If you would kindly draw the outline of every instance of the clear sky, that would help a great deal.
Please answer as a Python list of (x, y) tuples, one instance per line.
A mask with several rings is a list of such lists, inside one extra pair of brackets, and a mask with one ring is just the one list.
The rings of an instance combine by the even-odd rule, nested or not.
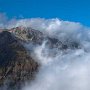
[(2, 12), (6, 13), (6, 15), (10, 18), (15, 17), (20, 18), (24, 17), (25, 18), (33, 18), (37, 17), (46, 18), (56, 18), (56, 17), (61, 19), (66, 20), (78, 22), (80, 22), (85, 25), (90, 26), (90, 0), (0, 0), (0, 10), (1, 14)]

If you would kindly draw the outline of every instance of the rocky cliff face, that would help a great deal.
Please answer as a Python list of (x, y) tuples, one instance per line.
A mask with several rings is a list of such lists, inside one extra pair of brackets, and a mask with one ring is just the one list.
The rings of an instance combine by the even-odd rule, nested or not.
[(39, 66), (37, 62), (34, 62), (36, 61), (32, 59), (23, 46), (18, 40), (18, 38), (14, 37), (10, 32), (4, 31), (1, 33), (0, 34), (0, 86), (5, 85), (7, 85), (9, 90), (11, 89), (13, 90), (17, 87), (18, 88), (20, 88), (20, 86), (23, 82), (24, 85), (24, 82), (29, 80), (33, 80), (35, 76), (35, 74), (38, 70), (38, 66)]

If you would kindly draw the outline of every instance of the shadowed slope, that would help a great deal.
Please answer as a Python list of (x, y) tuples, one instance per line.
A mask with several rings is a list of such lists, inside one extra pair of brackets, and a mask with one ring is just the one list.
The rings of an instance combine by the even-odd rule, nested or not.
[[(28, 54), (25, 49), (22, 45), (18, 40), (18, 39), (13, 36), (12, 35), (12, 34), (6, 31), (5, 31), (1, 33), (0, 34), (0, 85), (3, 85), (4, 83), (8, 85), (8, 87), (13, 88), (18, 85), (19, 85), (19, 88), (21, 83), (25, 82), (25, 81), (34, 79), (34, 75), (36, 74), (34, 74), (38, 69), (38, 65)], [(18, 84), (19, 82), (20, 84)]]

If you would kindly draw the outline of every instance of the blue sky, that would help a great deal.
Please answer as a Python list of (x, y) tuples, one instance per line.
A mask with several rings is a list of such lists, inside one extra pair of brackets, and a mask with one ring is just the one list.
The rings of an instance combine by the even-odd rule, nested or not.
[(88, 26), (90, 26), (90, 0), (0, 0), (0, 12), (2, 13), (6, 13), (6, 15), (10, 18), (16, 17), (19, 18), (23, 18), (21, 17), (28, 18), (34, 18), (38, 17), (45, 18), (56, 18), (56, 17), (61, 19), (66, 20), (78, 22), (80, 22), (85, 25)]

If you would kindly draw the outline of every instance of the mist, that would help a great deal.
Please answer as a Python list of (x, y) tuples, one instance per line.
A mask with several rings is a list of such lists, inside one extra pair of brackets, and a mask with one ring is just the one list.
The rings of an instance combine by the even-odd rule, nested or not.
[[(85, 26), (78, 22), (76, 22), (64, 21), (57, 18), (50, 19), (38, 18), (32, 18), (28, 19), (24, 19), (14, 20), (7, 21), (7, 22), (5, 25), (6, 28), (11, 28), (19, 26), (30, 27), (34, 29), (38, 30), (42, 32), (48, 36), (54, 38), (56, 38), (61, 41), (65, 43), (66, 43), (67, 38), (70, 43), (72, 41), (76, 41), (80, 44), (80, 48), (76, 49), (72, 49), (70, 48), (65, 50), (61, 50), (56, 48), (50, 49), (46, 44), (47, 41), (43, 41), (42, 45), (34, 46), (32, 53), (32, 57), (39, 63), (40, 63), (41, 67), (40, 66), (39, 71), (36, 76), (35, 80), (29, 83), (28, 81), (25, 86), (22, 87), (22, 90), (90, 90), (90, 28)], [(30, 44), (27, 44), (26, 47), (29, 51), (30, 49)]]
[[(44, 49), (43, 45), (39, 47), (35, 50), (35, 54), (42, 66), (40, 69), (38, 74), (36, 80), (31, 83), (30, 85), (25, 85), (27, 86), (22, 89), (23, 90), (89, 90), (90, 88), (89, 83), (90, 85), (90, 79), (89, 74), (90, 76), (90, 69), (89, 71), (90, 65), (90, 58), (89, 53), (90, 55), (89, 51), (88, 53), (83, 50), (84, 49), (74, 50), (68, 50), (64, 52), (62, 51), (58, 51), (58, 53), (54, 56), (48, 54), (50, 54), (54, 52), (54, 50), (50, 52), (51, 51), (46, 50), (47, 48), (45, 47)], [(43, 50), (45, 51), (43, 54)]]
[[(90, 33), (89, 28), (85, 27), (79, 23), (72, 22), (66, 21), (61, 21), (58, 19), (52, 19), (50, 20), (46, 20), (43, 22), (45, 27), (44, 26), (43, 32), (47, 34), (48, 36), (56, 38), (65, 43), (65, 42), (68, 38), (69, 41), (76, 41), (80, 44), (81, 48), (77, 49), (57, 50), (59, 49), (56, 48), (50, 49), (46, 44), (47, 41), (43, 41), (43, 44), (34, 48), (33, 53), (35, 58), (36, 55), (37, 60), (41, 65), (41, 66), (38, 73), (36, 78), (33, 82), (29, 84), (29, 82), (25, 87), (24, 86), (22, 90), (89, 90), (90, 88), (90, 69), (90, 39), (89, 35)], [(43, 26), (41, 25), (42, 26), (38, 26), (38, 28), (41, 28), (41, 31)], [(44, 23), (48, 21), (48, 23), (46, 24)]]

